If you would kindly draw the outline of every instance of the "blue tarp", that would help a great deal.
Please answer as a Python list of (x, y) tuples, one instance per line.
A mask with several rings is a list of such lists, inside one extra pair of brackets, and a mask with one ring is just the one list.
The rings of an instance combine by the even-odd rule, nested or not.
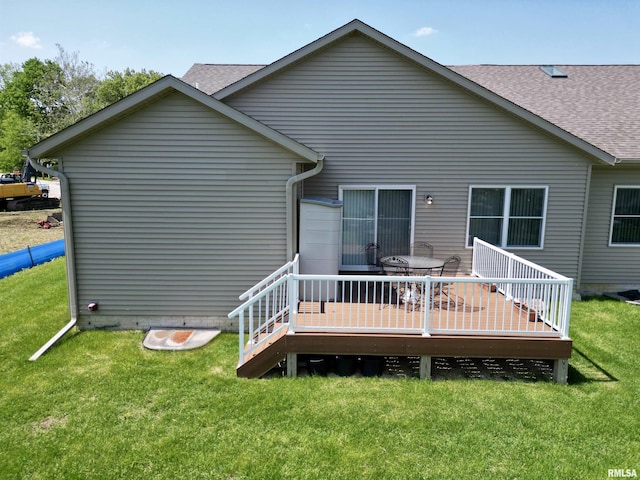
[(6, 277), (23, 269), (32, 267), (49, 261), (65, 254), (64, 247), (64, 239), (59, 240), (1, 255), (0, 256), (0, 278)]

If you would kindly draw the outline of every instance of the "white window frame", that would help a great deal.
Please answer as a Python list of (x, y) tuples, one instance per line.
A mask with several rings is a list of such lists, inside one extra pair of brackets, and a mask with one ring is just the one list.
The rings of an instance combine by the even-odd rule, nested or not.
[[(412, 244), (414, 240), (416, 205), (416, 185), (398, 184), (353, 184), (346, 184), (344, 185), (339, 185), (338, 199), (343, 202), (343, 192), (346, 190), (406, 190), (410, 190), (412, 194), (410, 221), (410, 243)], [(341, 219), (340, 225), (339, 266), (339, 270), (362, 271), (367, 271), (370, 267), (367, 265), (356, 266), (352, 265), (342, 265), (343, 254), (342, 249), (342, 242), (343, 234), (342, 227), (343, 223)], [(378, 209), (377, 200), (378, 196), (376, 194), (376, 202), (375, 209), (377, 215)], [(375, 223), (375, 235), (377, 239), (377, 220)]]
[(640, 189), (640, 185), (615, 185), (614, 188), (612, 204), (610, 222), (609, 238), (608, 247), (621, 247), (623, 248), (627, 247), (635, 248), (640, 247), (640, 242), (636, 243), (613, 243), (613, 231), (615, 216), (615, 212), (617, 201), (617, 197), (618, 189)]
[[(468, 197), (467, 222), (465, 240), (466, 249), (474, 248), (466, 244), (468, 243), (471, 215), (471, 202), (473, 189), (505, 189), (505, 197), (503, 206), (502, 223), (502, 229), (500, 237), (500, 245), (497, 246), (504, 249), (515, 250), (543, 250), (546, 230), (547, 211), (549, 192), (549, 185), (478, 185), (469, 185)], [(511, 194), (512, 189), (531, 189), (544, 190), (544, 199), (542, 221), (540, 239), (540, 245), (532, 246), (507, 246), (509, 221), (509, 217)]]

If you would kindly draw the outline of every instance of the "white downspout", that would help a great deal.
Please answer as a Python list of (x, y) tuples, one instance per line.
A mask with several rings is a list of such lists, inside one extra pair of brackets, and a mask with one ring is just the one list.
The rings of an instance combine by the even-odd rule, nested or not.
[(37, 170), (52, 176), (57, 176), (60, 180), (62, 202), (65, 249), (69, 303), (69, 308), (71, 319), (63, 328), (42, 347), (28, 359), (31, 361), (35, 361), (53, 345), (58, 340), (76, 325), (78, 313), (77, 310), (77, 290), (75, 260), (71, 208), (69, 179), (64, 173), (46, 167), (31, 159), (27, 151), (26, 157), (30, 165)]
[(294, 226), (294, 218), (293, 198), (294, 200), (293, 189), (295, 184), (303, 180), (316, 175), (321, 172), (323, 168), (324, 157), (322, 154), (318, 159), (316, 166), (312, 169), (289, 178), (286, 185), (286, 234), (287, 238), (286, 245), (286, 260), (291, 261), (294, 256)]
[(587, 228), (589, 203), (592, 175), (592, 165), (588, 165), (585, 193), (585, 198), (583, 206), (583, 219), (581, 229), (581, 234), (579, 243), (578, 260), (578, 268), (575, 282), (573, 287), (576, 288), (576, 295), (580, 295), (580, 293), (582, 282), (582, 275), (584, 255), (584, 249), (585, 237)]

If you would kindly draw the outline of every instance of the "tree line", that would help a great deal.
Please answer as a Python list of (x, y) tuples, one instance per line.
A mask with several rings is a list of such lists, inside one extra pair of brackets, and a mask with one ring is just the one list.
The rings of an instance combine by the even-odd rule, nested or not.
[(144, 69), (137, 71), (128, 68), (122, 72), (111, 70), (102, 75), (98, 74), (93, 64), (81, 60), (77, 52), (73, 53), (67, 52), (58, 44), (58, 55), (52, 60), (30, 59), (21, 64), (0, 64), (0, 172), (9, 172), (23, 164), (22, 151), (34, 144), (125, 97), (162, 77), (160, 73)]

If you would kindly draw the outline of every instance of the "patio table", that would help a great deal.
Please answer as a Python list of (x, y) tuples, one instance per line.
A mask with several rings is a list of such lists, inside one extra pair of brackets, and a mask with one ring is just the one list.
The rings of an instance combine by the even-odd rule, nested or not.
[(429, 270), (442, 268), (444, 264), (444, 260), (431, 257), (410, 255), (395, 255), (381, 258), (380, 263), (400, 267), (404, 265), (401, 263), (395, 263), (394, 259), (404, 260), (407, 264), (406, 266), (413, 271)]

